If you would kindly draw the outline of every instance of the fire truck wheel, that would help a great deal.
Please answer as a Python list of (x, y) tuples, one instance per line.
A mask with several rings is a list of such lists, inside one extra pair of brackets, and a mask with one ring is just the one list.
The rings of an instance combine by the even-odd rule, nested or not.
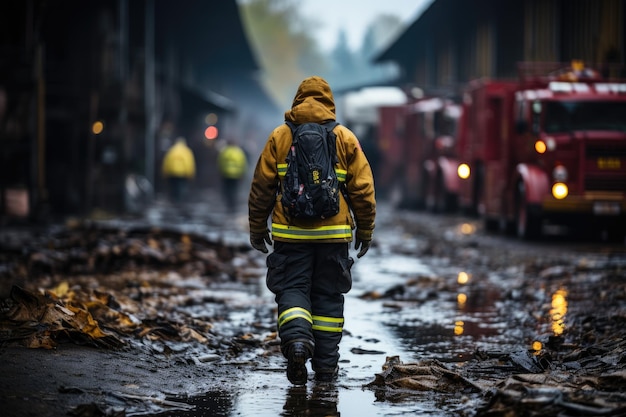
[(621, 243), (626, 244), (626, 220), (615, 222), (615, 225), (612, 227), (608, 227), (603, 231), (602, 236), (606, 241), (613, 243)]

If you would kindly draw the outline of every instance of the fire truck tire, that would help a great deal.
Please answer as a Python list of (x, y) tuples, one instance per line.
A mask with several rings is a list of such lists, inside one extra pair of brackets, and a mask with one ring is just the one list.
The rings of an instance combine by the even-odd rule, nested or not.
[(615, 243), (622, 243), (626, 244), (626, 220), (616, 222), (615, 227), (605, 228), (605, 237), (608, 242)]
[(525, 192), (525, 187), (522, 181), (518, 185), (518, 192), (516, 202), (516, 212), (517, 236), (520, 238), (529, 240), (539, 238), (541, 234), (541, 220), (532, 210), (526, 201)]

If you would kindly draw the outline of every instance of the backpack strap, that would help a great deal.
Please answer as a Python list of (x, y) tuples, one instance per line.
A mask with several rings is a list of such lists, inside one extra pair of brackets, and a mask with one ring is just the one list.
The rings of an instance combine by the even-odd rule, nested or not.
[(336, 149), (336, 136), (333, 131), (334, 129), (339, 123), (331, 120), (327, 122), (322, 124), (322, 125), (327, 131), (329, 139), (327, 143), (329, 153), (332, 157), (332, 161), (333, 165), (337, 164), (338, 162), (337, 154)]
[[(336, 135), (333, 131), (336, 126), (340, 124), (339, 122), (335, 121), (330, 121), (323, 124), (323, 125), (327, 130), (329, 134), (330, 139), (328, 144), (329, 150), (333, 156), (333, 162), (334, 164), (338, 163), (338, 160), (336, 148)], [(346, 202), (350, 211), (352, 211), (353, 215), (356, 220), (356, 216), (352, 208), (351, 200), (348, 194), (346, 185), (345, 181), (340, 183), (340, 190), (343, 195)]]
[(289, 121), (285, 121), (285, 124), (290, 128), (292, 136), (292, 141), (295, 141), (296, 139), (294, 134), (296, 129), (298, 125), (296, 125), (293, 123)]
[(327, 129), (327, 130), (330, 134), (333, 131), (336, 126), (340, 124), (339, 122), (332, 120), (321, 124)]

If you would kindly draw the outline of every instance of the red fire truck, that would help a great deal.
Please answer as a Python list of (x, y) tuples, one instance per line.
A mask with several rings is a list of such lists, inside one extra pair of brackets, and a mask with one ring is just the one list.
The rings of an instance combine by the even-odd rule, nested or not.
[(339, 121), (351, 129), (359, 139), (364, 152), (367, 156), (373, 171), (376, 184), (377, 194), (385, 195), (391, 192), (394, 176), (401, 165), (402, 145), (400, 138), (402, 134), (401, 116), (404, 112), (404, 107), (408, 100), (406, 93), (398, 87), (384, 86), (370, 86), (345, 93), (337, 98), (337, 116)]
[(408, 105), (405, 116), (405, 130), (406, 148), (403, 156), (404, 176), (407, 183), (406, 194), (411, 195), (417, 208), (425, 208), (434, 212), (447, 212), (456, 210), (459, 179), (457, 175), (456, 141), (457, 129), (462, 107), (449, 99), (435, 97), (423, 99)]
[(459, 204), (464, 211), (474, 211), (484, 219), (487, 228), (511, 231), (524, 238), (539, 238), (548, 224), (568, 225), (577, 231), (603, 229), (623, 239), (626, 227), (626, 80), (602, 79), (598, 72), (584, 68), (581, 63), (575, 63), (563, 70), (549, 69), (546, 64), (520, 64), (520, 81), (477, 80), (469, 84), (463, 99), (463, 121), (458, 144)]
[[(388, 198), (395, 192), (394, 185), (398, 183), (397, 178), (402, 178), (402, 172), (404, 168), (403, 162), (406, 145), (404, 138), (404, 116), (406, 112), (406, 104), (398, 105), (382, 105), (377, 107), (378, 117), (377, 121), (376, 140), (377, 151), (380, 156), (374, 163), (370, 160), (374, 174), (376, 183), (376, 191), (381, 197)], [(406, 199), (401, 203), (406, 205)], [(405, 184), (400, 185), (404, 188)]]
[(391, 106), (378, 106), (379, 123), (377, 141), (381, 156), (381, 166), (377, 178), (377, 193), (380, 185), (383, 191), (392, 191), (394, 195), (389, 197), (395, 200), (400, 208), (419, 209), (427, 208), (436, 212), (445, 212), (453, 210), (456, 206), (456, 198), (459, 180), (456, 174), (457, 162), (455, 156), (455, 145), (456, 129), (461, 110), (461, 106), (447, 99), (435, 97), (418, 99), (406, 104)]

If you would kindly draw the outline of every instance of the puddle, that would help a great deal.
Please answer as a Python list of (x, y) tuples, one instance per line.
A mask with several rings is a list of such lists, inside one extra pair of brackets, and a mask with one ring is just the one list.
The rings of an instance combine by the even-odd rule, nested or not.
[[(453, 405), (448, 412), (441, 406), (441, 395), (436, 397), (429, 393), (383, 398), (381, 393), (362, 387), (374, 380), (375, 374), (380, 372), (387, 356), (399, 355), (405, 361), (419, 360), (427, 352), (435, 356), (437, 351), (448, 356), (454, 337), (448, 322), (454, 324), (454, 317), (459, 314), (455, 304), (438, 301), (412, 306), (400, 312), (388, 308), (383, 300), (364, 300), (358, 296), (371, 291), (382, 292), (415, 276), (432, 276), (432, 271), (415, 257), (389, 253), (384, 245), (373, 249), (370, 255), (356, 261), (353, 271), (353, 289), (346, 295), (345, 314), (345, 332), (340, 347), (340, 376), (337, 384), (318, 384), (311, 378), (305, 387), (292, 387), (285, 377), (285, 362), (278, 357), (275, 364), (246, 373), (245, 380), (231, 393), (213, 392), (183, 401), (195, 405), (195, 410), (165, 414), (161, 416), (272, 416), (341, 416), (345, 417), (380, 416), (394, 416), (413, 414), (439, 416), (456, 415)], [(232, 312), (230, 319), (239, 322), (255, 320), (248, 310)], [(260, 298), (272, 306), (273, 295), (264, 289), (256, 290)], [(264, 288), (264, 280), (259, 280), (259, 285)], [(459, 401), (451, 398), (451, 405)], [(311, 375), (310, 362), (308, 368)]]
[[(386, 327), (392, 330), (393, 338), (399, 339), (410, 353), (412, 360), (436, 359), (442, 362), (466, 361), (476, 350), (502, 350), (506, 343), (502, 336), (504, 323), (498, 307), (499, 293), (494, 289), (489, 290), (490, 297), (484, 297), (484, 289), (476, 292), (468, 291), (462, 292), (465, 303), (460, 303), (456, 293), (439, 294), (442, 298), (413, 303), (403, 303), (402, 308), (385, 312), (384, 322)], [(515, 341), (515, 345), (519, 345), (519, 341)]]
[[(154, 392), (187, 393), (188, 397), (150, 398), (143, 402), (132, 396), (115, 398), (130, 407), (126, 415), (147, 415), (145, 403), (158, 410), (169, 409), (158, 416), (389, 416), (404, 415), (447, 416), (468, 415), (479, 407), (478, 399), (430, 390), (403, 392), (362, 388), (374, 380), (388, 356), (397, 356), (405, 363), (435, 359), (459, 370), (477, 352), (519, 352), (530, 339), (529, 334), (560, 335), (567, 326), (579, 327), (586, 337), (593, 323), (599, 325), (597, 334), (602, 335), (620, 328), (619, 315), (588, 317), (579, 315), (578, 322), (567, 316), (573, 307), (582, 303), (589, 306), (588, 294), (594, 293), (617, 312), (623, 305), (623, 257), (606, 261), (592, 257), (571, 263), (560, 260), (556, 263), (520, 261), (499, 247), (495, 256), (477, 244), (466, 244), (455, 259), (444, 242), (432, 247), (401, 228), (382, 229), (368, 255), (355, 261), (352, 291), (346, 295), (344, 336), (340, 348), (340, 376), (337, 384), (317, 384), (311, 378), (305, 387), (292, 387), (285, 377), (285, 360), (276, 353), (276, 344), (268, 343), (251, 347), (275, 332), (274, 299), (265, 286), (265, 269), (262, 256), (249, 264), (245, 256), (232, 260), (232, 267), (246, 271), (241, 282), (225, 274), (208, 285), (199, 275), (184, 276), (173, 270), (149, 291), (178, 307), (169, 312), (183, 323), (189, 318), (212, 324), (209, 343), (196, 344), (142, 340), (141, 347), (160, 354), (135, 368), (156, 373), (157, 361), (168, 351), (194, 360), (177, 381), (147, 375), (150, 383), (165, 387)], [(206, 237), (223, 237), (246, 243), (245, 227), (238, 223), (231, 230), (214, 232), (210, 226), (183, 225), (185, 229)], [(245, 349), (230, 362), (213, 352), (227, 352), (232, 338), (247, 340)], [(616, 361), (624, 350), (607, 351), (608, 361)], [(133, 380), (123, 386), (131, 391), (142, 385), (141, 380)], [(604, 281), (611, 284), (599, 292), (591, 284)], [(115, 375), (130, 377), (134, 374), (120, 370)], [(585, 357), (581, 365), (598, 366)], [(178, 368), (173, 359), (167, 367)], [(525, 358), (515, 357), (518, 365)], [(462, 264), (468, 272), (459, 272)], [(218, 390), (202, 392), (207, 387)]]
[[(411, 236), (404, 236), (402, 230), (389, 230), (379, 234), (376, 244), (365, 257), (357, 260), (353, 249), (351, 253), (356, 261), (353, 270), (353, 289), (346, 295), (344, 336), (340, 345), (340, 374), (337, 384), (317, 384), (311, 376), (306, 387), (292, 387), (285, 377), (285, 361), (280, 357), (270, 358), (250, 371), (250, 362), (242, 367), (244, 377), (231, 392), (216, 391), (185, 400), (175, 399), (195, 406), (195, 410), (161, 414), (164, 416), (237, 416), (248, 417), (269, 416), (340, 416), (344, 417), (417, 415), (430, 416), (458, 416), (460, 411), (472, 406), (472, 399), (461, 400), (457, 395), (428, 392), (390, 393), (363, 388), (381, 372), (387, 356), (399, 356), (404, 363), (434, 358), (447, 363), (465, 361), (478, 349), (502, 348), (501, 326), (497, 309), (500, 296), (493, 285), (475, 283), (448, 285), (446, 290), (419, 301), (373, 300), (360, 298), (363, 294), (372, 293), (384, 294), (389, 289), (420, 277), (434, 280), (441, 279), (413, 253), (420, 242)], [(266, 289), (264, 276), (258, 280), (258, 288), (249, 288), (253, 308), (239, 307), (230, 312), (228, 322), (235, 323), (237, 328), (245, 328), (246, 323), (274, 321), (266, 315), (273, 305), (273, 295)], [(312, 376), (310, 362), (307, 367)], [(401, 248), (408, 249), (404, 255)]]

